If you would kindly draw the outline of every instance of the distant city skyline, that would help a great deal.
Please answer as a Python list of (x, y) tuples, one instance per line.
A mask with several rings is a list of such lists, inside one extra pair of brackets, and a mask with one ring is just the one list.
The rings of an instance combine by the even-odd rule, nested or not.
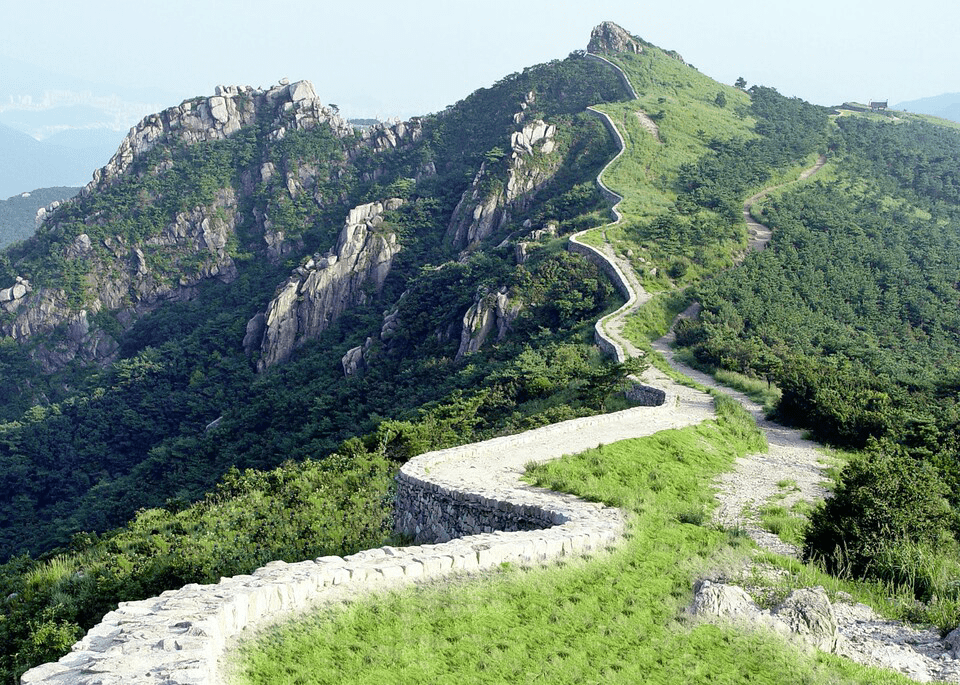
[[(937, 0), (917, 0), (911, 3), (812, 0), (781, 5), (758, 0), (719, 3), (693, 0), (684, 3), (614, 0), (536, 2), (520, 3), (490, 0), (479, 6), (428, 0), (407, 2), (325, 3), (289, 0), (277, 9), (243, 0), (169, 0), (161, 5), (134, 5), (118, 0), (90, 0), (84, 3), (39, 0), (5, 7), (0, 14), (0, 54), (57, 74), (104, 85), (98, 96), (110, 95), (111, 88), (137, 89), (142, 94), (156, 93), (165, 108), (193, 96), (211, 94), (216, 84), (269, 86), (283, 78), (312, 80), (322, 101), (336, 104), (349, 117), (406, 117), (438, 111), (508, 74), (585, 47), (592, 27), (604, 20), (614, 21), (653, 44), (677, 51), (709, 77), (731, 84), (739, 77), (818, 104), (838, 104), (846, 100), (899, 102), (960, 90), (956, 67), (960, 51), (954, 34), (960, 10)], [(9, 104), (4, 98), (14, 74), (0, 74), (0, 105)], [(45, 84), (32, 83), (40, 94)]]

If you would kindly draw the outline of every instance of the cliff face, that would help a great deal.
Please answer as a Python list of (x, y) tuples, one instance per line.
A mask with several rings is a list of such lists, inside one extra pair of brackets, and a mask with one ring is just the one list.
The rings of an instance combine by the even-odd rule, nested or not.
[(244, 346), (248, 353), (259, 351), (258, 370), (264, 370), (289, 358), (295, 349), (327, 328), (348, 308), (366, 302), (368, 288), (379, 293), (391, 267), (393, 259), (400, 249), (396, 233), (384, 227), (383, 213), (399, 208), (404, 201), (394, 198), (385, 201), (361, 205), (350, 211), (335, 247), (324, 254), (314, 254), (281, 285), (266, 310), (248, 323)]
[(328, 124), (340, 137), (352, 135), (352, 127), (331, 109), (322, 105), (310, 81), (300, 81), (292, 84), (284, 83), (266, 90), (242, 86), (217, 86), (214, 96), (189, 100), (178, 106), (147, 117), (131, 130), (107, 165), (94, 173), (93, 179), (82, 192), (87, 194), (125, 173), (137, 159), (159, 145), (191, 145), (200, 142), (224, 139), (259, 121), (267, 121), (275, 139), (281, 139), (288, 130), (308, 130), (324, 123)]
[(539, 119), (524, 124), (527, 109), (536, 100), (532, 91), (526, 97), (514, 119), (519, 128), (511, 134), (511, 149), (504, 174), (490, 167), (500, 164), (493, 160), (482, 164), (470, 187), (464, 192), (453, 214), (447, 232), (447, 239), (459, 250), (483, 241), (508, 223), (512, 212), (523, 210), (543, 184), (550, 179), (563, 160), (561, 155), (554, 153), (557, 147), (555, 137), (557, 128)]
[[(236, 194), (228, 187), (217, 192), (212, 204), (180, 213), (157, 234), (140, 243), (133, 243), (118, 235), (94, 241), (87, 233), (78, 234), (60, 253), (64, 262), (83, 266), (83, 288), (89, 296), (80, 309), (71, 303), (69, 293), (64, 288), (47, 286), (33, 288), (22, 278), (11, 288), (0, 292), (0, 310), (8, 314), (7, 321), (0, 325), (0, 335), (20, 341), (51, 332), (65, 325), (64, 335), (40, 342), (35, 349), (35, 356), (47, 371), (56, 370), (76, 358), (86, 362), (110, 360), (118, 345), (109, 334), (93, 325), (92, 317), (102, 311), (112, 311), (121, 325), (131, 322), (161, 302), (189, 299), (200, 282), (212, 277), (229, 283), (236, 275), (236, 267), (227, 247), (237, 223)], [(163, 274), (149, 267), (146, 252), (164, 254), (173, 261)], [(180, 275), (171, 278), (171, 270)]]

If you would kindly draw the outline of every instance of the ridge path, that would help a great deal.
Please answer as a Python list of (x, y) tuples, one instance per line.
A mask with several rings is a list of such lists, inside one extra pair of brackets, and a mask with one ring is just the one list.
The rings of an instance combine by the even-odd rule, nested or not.
[(773, 231), (753, 218), (751, 211), (754, 204), (774, 191), (805, 180), (817, 173), (825, 166), (827, 161), (826, 156), (821, 154), (815, 164), (802, 172), (796, 180), (766, 188), (747, 199), (744, 203), (742, 213), (748, 229), (748, 245), (751, 250), (759, 251), (765, 248), (772, 236)]
[[(827, 496), (825, 467), (818, 444), (805, 438), (802, 431), (783, 426), (767, 419), (763, 407), (744, 394), (721, 384), (710, 375), (689, 367), (675, 358), (673, 347), (675, 335), (673, 325), (666, 335), (653, 342), (653, 349), (664, 356), (672, 368), (705, 386), (714, 388), (737, 400), (754, 418), (767, 437), (769, 452), (746, 455), (736, 460), (734, 469), (718, 477), (716, 497), (719, 505), (714, 515), (715, 522), (727, 528), (738, 528), (746, 532), (761, 548), (777, 554), (798, 558), (800, 550), (761, 527), (756, 508), (777, 496), (779, 504), (788, 509), (798, 501), (814, 502)], [(838, 653), (858, 663), (898, 671), (919, 682), (941, 682), (960, 683), (960, 665), (949, 642), (945, 641), (935, 629), (914, 627), (902, 622), (885, 619), (869, 607), (851, 600), (833, 602), (840, 638)], [(770, 240), (771, 230), (752, 219), (749, 212), (754, 203), (774, 190), (808, 178), (823, 168), (827, 160), (821, 155), (816, 164), (804, 171), (797, 180), (765, 189), (748, 199), (744, 205), (744, 215), (750, 230), (750, 248), (761, 251)], [(607, 331), (622, 333), (625, 319), (634, 309), (618, 312), (607, 319)], [(674, 320), (694, 319), (700, 314), (700, 305), (696, 302)], [(628, 282), (641, 288), (635, 277)]]

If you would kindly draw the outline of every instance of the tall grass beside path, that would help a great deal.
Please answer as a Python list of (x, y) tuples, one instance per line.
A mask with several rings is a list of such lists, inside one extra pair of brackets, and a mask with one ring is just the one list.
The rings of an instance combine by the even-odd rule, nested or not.
[(713, 501), (710, 481), (739, 455), (762, 446), (762, 437), (750, 417), (731, 400), (717, 399), (718, 420), (605, 446), (528, 470), (532, 482), (624, 507), (631, 513), (626, 544), (594, 559), (568, 558), (546, 568), (505, 567), (481, 579), (462, 576), (324, 609), (305, 621), (276, 628), (243, 648), (236, 684), (319, 683), (647, 683), (670, 685), (678, 683), (909, 683), (901, 676), (862, 667), (829, 655), (797, 651), (771, 635), (695, 622), (686, 616), (693, 578), (718, 564), (736, 564), (749, 550), (747, 539), (706, 524)]

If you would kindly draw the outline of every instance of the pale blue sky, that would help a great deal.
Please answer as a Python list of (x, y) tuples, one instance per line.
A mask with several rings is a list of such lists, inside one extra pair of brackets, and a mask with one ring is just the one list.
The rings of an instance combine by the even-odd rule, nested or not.
[(347, 116), (409, 116), (438, 110), (513, 71), (585, 48), (592, 26), (609, 19), (660, 47), (676, 50), (707, 75), (731, 84), (738, 76), (820, 104), (836, 104), (845, 100), (889, 99), (891, 103), (960, 90), (960, 9), (945, 0), (880, 1), (808, 0), (788, 3), (775, 0), (690, 1), (650, 0), (477, 0), (467, 3), (454, 0), (371, 1), (286, 0), (280, 4), (242, 0), (167, 0), (155, 3), (132, 3), (128, 0), (10, 0), (0, 11), (0, 54), (52, 70), (110, 84), (166, 90), (173, 104), (191, 96), (211, 93), (217, 83), (268, 86), (285, 77), (312, 80), (322, 100), (339, 104)]

